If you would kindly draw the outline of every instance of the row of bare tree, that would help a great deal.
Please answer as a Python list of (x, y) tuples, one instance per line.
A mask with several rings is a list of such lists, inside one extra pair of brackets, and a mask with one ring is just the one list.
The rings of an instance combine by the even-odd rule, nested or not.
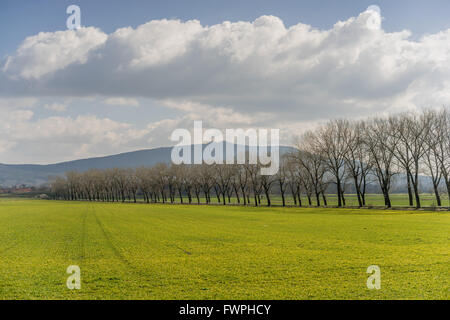
[(357, 121), (333, 120), (313, 131), (307, 132), (299, 141), (299, 161), (308, 173), (313, 185), (319, 185), (315, 190), (325, 190), (321, 185), (331, 183), (335, 185), (338, 199), (338, 206), (346, 205), (344, 194), (346, 181), (352, 180), (360, 206), (365, 205), (365, 197), (368, 184), (375, 180), (378, 184), (384, 198), (385, 206), (391, 207), (390, 194), (395, 175), (399, 175), (406, 182), (410, 206), (421, 207), (420, 188), (420, 176), (426, 176), (430, 177), (438, 206), (442, 206), (440, 188), (444, 184), (450, 199), (450, 113), (444, 108), (440, 110), (426, 110), (419, 113), (410, 112), (388, 117), (373, 118)]
[(101, 201), (132, 201), (136, 202), (139, 195), (148, 203), (153, 202), (174, 203), (178, 197), (181, 203), (212, 203), (212, 199), (216, 198), (218, 203), (231, 203), (231, 199), (235, 197), (238, 204), (251, 204), (260, 205), (262, 195), (267, 200), (267, 206), (271, 206), (271, 194), (272, 188), (277, 181), (283, 200), (283, 205), (287, 204), (285, 197), (288, 184), (295, 199), (295, 203), (301, 202), (300, 193), (301, 188), (297, 169), (292, 164), (287, 170), (284, 165), (277, 175), (271, 176), (260, 175), (260, 166), (247, 164), (243, 165), (206, 165), (168, 165), (160, 163), (152, 167), (143, 167), (136, 169), (113, 169), (101, 170), (95, 169), (80, 173), (72, 171), (66, 173), (66, 177), (57, 177), (51, 184), (52, 195), (55, 199)]
[(405, 113), (394, 116), (356, 121), (332, 120), (312, 131), (307, 132), (298, 139), (296, 151), (282, 157), (278, 174), (271, 176), (260, 175), (260, 166), (248, 164), (237, 165), (174, 165), (158, 164), (152, 167), (144, 167), (136, 169), (122, 169), (90, 170), (84, 173), (68, 172), (65, 177), (56, 178), (51, 185), (53, 197), (57, 199), (101, 201), (135, 201), (140, 196), (147, 202), (173, 203), (177, 197), (183, 203), (212, 203), (211, 198), (217, 198), (217, 202), (225, 204), (235, 197), (239, 204), (253, 204), (257, 206), (261, 204), (261, 198), (265, 199), (267, 205), (271, 206), (271, 194), (276, 193), (281, 195), (283, 207), (286, 203), (286, 193), (290, 194), (296, 205), (302, 205), (302, 196), (306, 197), (308, 204), (327, 205), (327, 193), (336, 191), (339, 206), (346, 206), (345, 191), (351, 183), (357, 196), (359, 206), (366, 206), (366, 193), (370, 184), (377, 184), (383, 195), (386, 207), (392, 207), (390, 195), (395, 175), (401, 174), (406, 183), (411, 206), (421, 207), (419, 182), (421, 174), (429, 176), (432, 182), (437, 205), (442, 206), (440, 188), (445, 185), (450, 199), (450, 116), (446, 109), (437, 110), (429, 110), (419, 113)]

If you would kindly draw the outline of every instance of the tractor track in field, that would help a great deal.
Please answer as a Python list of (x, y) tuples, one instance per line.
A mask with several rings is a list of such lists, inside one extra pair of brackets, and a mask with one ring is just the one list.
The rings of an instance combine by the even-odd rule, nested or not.
[(98, 217), (93, 209), (92, 214), (101, 230), (104, 237), (105, 238), (108, 245), (113, 252), (117, 259), (119, 259), (124, 265), (128, 267), (130, 271), (136, 275), (137, 275), (144, 278), (148, 278), (149, 276), (148, 272), (144, 271), (140, 267), (135, 265), (126, 258), (114, 244), (112, 241), (110, 233), (106, 230)]
[(98, 225), (101, 230), (104, 237), (108, 245), (113, 252), (116, 258), (130, 270), (128, 271), (130, 271), (136, 275), (144, 278), (148, 278), (149, 276), (148, 272), (135, 265), (128, 260), (113, 243), (111, 237), (110, 233), (106, 230), (95, 212), (95, 210), (92, 210), (92, 214), (94, 217)]
[(87, 225), (86, 222), (88, 214), (89, 210), (90, 212), (90, 207), (88, 207), (84, 212), (81, 219), (82, 219), (81, 226), (81, 238), (80, 255), (80, 259), (82, 263), (85, 259), (85, 255), (86, 251), (85, 249), (86, 243)]
[(192, 255), (192, 253), (174, 244), (172, 246), (183, 252), (188, 255)]
[(113, 252), (114, 254), (121, 262), (129, 267), (133, 267), (133, 266), (123, 255), (120, 251), (113, 243), (110, 235), (106, 230), (94, 210), (93, 213), (92, 213), (97, 223), (101, 230), (103, 235), (105, 238), (108, 245)]

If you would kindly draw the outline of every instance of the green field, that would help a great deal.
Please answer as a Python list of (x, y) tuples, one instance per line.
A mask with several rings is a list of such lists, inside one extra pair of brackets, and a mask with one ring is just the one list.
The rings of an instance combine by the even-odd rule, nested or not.
[[(5, 299), (423, 299), (450, 299), (450, 216), (448, 212), (413, 212), (339, 209), (269, 208), (207, 206), (124, 204), (0, 199), (0, 298)], [(66, 267), (77, 264), (81, 269), (81, 290), (69, 290), (66, 286)], [(368, 290), (366, 286), (366, 270), (369, 265), (378, 265), (381, 269), (381, 290)]]

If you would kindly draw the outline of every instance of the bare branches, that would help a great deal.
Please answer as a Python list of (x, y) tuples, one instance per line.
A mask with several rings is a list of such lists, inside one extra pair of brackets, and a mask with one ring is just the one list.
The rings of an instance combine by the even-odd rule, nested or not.
[(298, 142), (296, 151), (283, 156), (278, 174), (271, 176), (260, 175), (261, 166), (257, 164), (221, 165), (171, 165), (163, 164), (135, 169), (90, 170), (84, 173), (68, 172), (64, 178), (57, 178), (51, 183), (53, 197), (58, 199), (100, 201), (136, 201), (141, 196), (145, 202), (175, 202), (177, 197), (181, 203), (192, 203), (194, 195), (198, 203), (211, 203), (211, 193), (217, 197), (217, 202), (224, 205), (231, 202), (232, 196), (240, 204), (249, 205), (252, 201), (256, 207), (265, 202), (270, 207), (274, 193), (280, 195), (283, 207), (287, 204), (286, 193), (291, 195), (294, 205), (302, 205), (302, 197), (307, 197), (307, 205), (328, 206), (327, 194), (336, 192), (338, 206), (346, 206), (345, 192), (356, 192), (359, 207), (366, 206), (366, 193), (369, 183), (376, 182), (384, 197), (385, 207), (392, 207), (390, 195), (395, 175), (400, 176), (408, 188), (411, 205), (421, 206), (420, 191), (421, 174), (429, 174), (438, 207), (442, 205), (440, 191), (445, 185), (450, 199), (450, 116), (447, 109), (436, 111), (428, 110), (421, 113), (406, 113), (386, 118), (374, 118), (362, 121), (333, 120), (302, 135)]

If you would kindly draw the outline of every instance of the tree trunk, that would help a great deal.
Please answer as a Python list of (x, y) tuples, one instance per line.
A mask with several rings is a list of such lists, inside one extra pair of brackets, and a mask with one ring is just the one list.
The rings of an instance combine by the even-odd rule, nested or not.
[(413, 184), (415, 197), (416, 201), (416, 208), (421, 208), (421, 204), (420, 197), (417, 184), (417, 180), (416, 183)]
[(384, 196), (385, 206), (389, 208), (391, 208), (391, 203), (388, 191), (387, 192), (387, 188), (384, 187), (382, 191)]
[(180, 197), (180, 202), (183, 203), (183, 195), (181, 193), (181, 189), (178, 190), (178, 194)]
[(364, 175), (363, 181), (363, 185), (362, 187), (361, 194), (363, 206), (366, 206), (366, 179)]
[(247, 205), (247, 199), (245, 191), (245, 188), (241, 187), (241, 189), (243, 196), (243, 202), (244, 206)]
[(327, 206), (327, 200), (325, 195), (322, 191), (322, 195), (324, 206)]
[(342, 207), (341, 189), (341, 184), (340, 179), (337, 179), (337, 189), (338, 203), (338, 207)]
[(413, 182), (414, 191), (416, 202), (416, 208), (421, 208), (421, 204), (419, 192), (418, 183), (418, 168), (416, 168), (415, 179), (414, 184)]
[(448, 195), (449, 209), (450, 211), (450, 179), (447, 179), (446, 177), (446, 183)]
[(433, 183), (435, 195), (437, 203), (437, 205), (438, 207), (442, 206), (441, 199), (438, 188), (438, 186), (435, 182)]
[(267, 190), (265, 190), (265, 193), (267, 202), (267, 206), (271, 207), (269, 206), (271, 206), (271, 202), (269, 194), (269, 191)]
[(341, 190), (342, 205), (345, 206), (346, 206), (346, 200), (344, 196), (344, 192), (342, 191)]
[(296, 194), (292, 188), (291, 189), (292, 196), (294, 200), (294, 204), (296, 207), (297, 203)]
[(409, 206), (413, 206), (414, 205), (413, 201), (413, 197), (411, 185), (411, 174), (409, 170), (407, 170), (407, 186), (409, 201)]
[(354, 176), (355, 187), (357, 194), (357, 196), (359, 207), (362, 207), (363, 203), (362, 202), (360, 189), (358, 181), (358, 177), (356, 176)]
[(318, 192), (316, 192), (316, 201), (317, 207), (320, 207), (320, 193)]
[(220, 195), (217, 191), (216, 194), (217, 197), (218, 203), (221, 203)]
[(236, 187), (234, 188), (237, 199), (237, 203), (240, 204), (240, 198), (238, 190), (238, 188)]

